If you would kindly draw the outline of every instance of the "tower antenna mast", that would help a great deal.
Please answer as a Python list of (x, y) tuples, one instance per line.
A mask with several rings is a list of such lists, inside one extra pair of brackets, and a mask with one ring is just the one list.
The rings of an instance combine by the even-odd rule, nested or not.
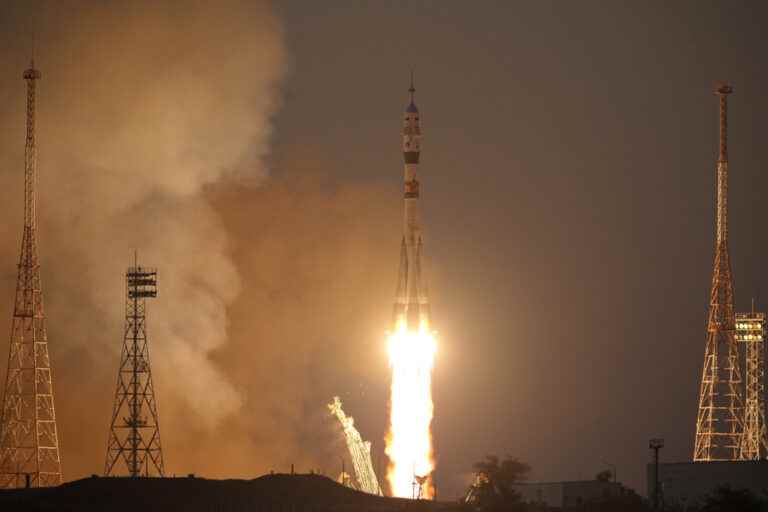
[(36, 100), (36, 82), (42, 77), (33, 62), (23, 75), (27, 83), (25, 166), (24, 205), (24, 224), (10, 339), (10, 347), (0, 429), (0, 488), (43, 487), (59, 485), (62, 479), (54, 401), (52, 372), (48, 348), (37, 245), (36, 190), (36, 137), (35, 122)]
[(134, 263), (126, 271), (126, 322), (114, 404), (105, 464), (105, 476), (113, 476), (126, 473), (130, 477), (151, 476), (164, 476), (164, 465), (161, 444), (157, 403), (152, 380), (146, 322), (146, 299), (157, 297), (157, 269), (139, 266), (136, 252), (134, 252)]
[(717, 167), (716, 243), (709, 309), (704, 362), (702, 371), (693, 460), (697, 462), (724, 460), (737, 460), (741, 458), (740, 451), (743, 429), (742, 381), (739, 363), (739, 353), (735, 333), (736, 326), (734, 308), (733, 279), (728, 246), (728, 203), (727, 98), (734, 91), (728, 83), (718, 83), (715, 92), (719, 99), (719, 151)]

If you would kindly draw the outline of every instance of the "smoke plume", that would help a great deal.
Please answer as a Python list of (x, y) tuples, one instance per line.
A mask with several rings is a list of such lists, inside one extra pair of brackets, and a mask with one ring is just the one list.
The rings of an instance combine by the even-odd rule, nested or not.
[(56, 399), (65, 479), (101, 472), (123, 328), (124, 272), (136, 249), (140, 263), (159, 268), (159, 298), (150, 302), (148, 323), (163, 442), (170, 471), (207, 470), (208, 449), (235, 442), (224, 433), (242, 409), (248, 389), (214, 359), (228, 344), (228, 309), (244, 286), (230, 250), (231, 242), (221, 218), (205, 195), (205, 188), (223, 180), (257, 183), (267, 175), (264, 165), (285, 59), (281, 28), (269, 5), (262, 2), (130, 2), (63, 2), (10, 6), (1, 22), (3, 29), (3, 61), (17, 64), (1, 77), (0, 197), (6, 222), (2, 223), (0, 325), (9, 321), (21, 229), (25, 83), (20, 79), (31, 52), (30, 33), (34, 29), (36, 62), (43, 74), (38, 88), (39, 240), (50, 344), (55, 370)]

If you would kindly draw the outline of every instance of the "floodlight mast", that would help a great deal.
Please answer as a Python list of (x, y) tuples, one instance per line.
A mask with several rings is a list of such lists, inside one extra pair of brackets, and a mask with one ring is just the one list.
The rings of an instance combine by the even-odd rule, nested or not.
[(135, 255), (134, 264), (126, 271), (126, 324), (109, 438), (105, 467), (105, 476), (127, 473), (130, 477), (149, 476), (164, 476), (164, 465), (160, 437), (158, 410), (151, 372), (148, 339), (146, 329), (146, 306), (145, 299), (157, 297), (157, 269), (139, 266)]

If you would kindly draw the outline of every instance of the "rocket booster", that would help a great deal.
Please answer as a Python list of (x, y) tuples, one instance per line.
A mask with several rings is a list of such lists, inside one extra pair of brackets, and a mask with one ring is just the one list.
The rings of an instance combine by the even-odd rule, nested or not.
[(393, 329), (403, 324), (410, 330), (415, 330), (422, 326), (429, 327), (429, 307), (426, 288), (422, 282), (421, 269), (421, 256), (423, 243), (419, 207), (420, 186), (417, 176), (420, 154), (421, 133), (419, 111), (414, 101), (415, 88), (412, 81), (409, 89), (410, 101), (404, 113), (402, 135), (402, 147), (404, 159), (404, 228), (401, 249), (400, 271), (393, 315)]

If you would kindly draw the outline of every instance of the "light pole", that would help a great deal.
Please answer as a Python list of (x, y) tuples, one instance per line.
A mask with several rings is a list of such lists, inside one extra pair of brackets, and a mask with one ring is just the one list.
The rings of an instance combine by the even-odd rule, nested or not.
[(659, 508), (660, 498), (659, 466), (659, 450), (664, 447), (664, 440), (659, 438), (654, 438), (649, 441), (649, 448), (654, 451), (654, 484), (653, 501), (655, 510)]

